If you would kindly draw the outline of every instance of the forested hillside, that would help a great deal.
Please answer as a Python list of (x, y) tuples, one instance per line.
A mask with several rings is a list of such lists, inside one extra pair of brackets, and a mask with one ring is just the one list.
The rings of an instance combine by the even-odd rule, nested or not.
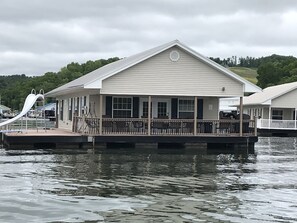
[[(102, 59), (94, 61), (89, 61), (81, 64), (73, 62), (64, 67), (58, 72), (46, 72), (43, 76), (33, 77), (28, 77), (24, 75), (0, 76), (0, 89), (1, 103), (15, 110), (20, 110), (22, 107), (26, 96), (34, 89), (38, 90), (42, 89), (47, 92), (77, 78), (103, 66), (120, 59), (117, 57), (106, 59)], [(251, 57), (241, 58), (243, 57), (238, 58), (234, 56), (226, 59), (214, 58), (209, 58), (226, 67), (239, 75), (263, 88), (274, 85), (290, 82), (297, 81), (297, 57), (289, 56), (270, 55), (272, 56), (257, 58)]]
[(270, 55), (272, 56), (257, 58), (249, 57), (236, 59), (238, 58), (234, 56), (233, 57), (221, 60), (220, 58), (210, 58), (220, 64), (227, 67), (232, 67), (231, 70), (249, 80), (249, 79), (253, 77), (248, 76), (244, 76), (242, 72), (244, 70), (236, 69), (236, 67), (244, 67), (253, 69), (257, 70), (258, 75), (257, 76), (257, 85), (262, 88), (266, 88), (266, 87), (285, 83), (297, 81), (297, 58), (292, 56)]
[(89, 61), (81, 64), (73, 62), (64, 67), (57, 73), (53, 72), (48, 72), (41, 76), (35, 77), (28, 77), (24, 75), (0, 76), (0, 89), (1, 103), (9, 107), (13, 110), (20, 110), (22, 107), (26, 97), (31, 91), (32, 89), (36, 89), (38, 91), (42, 88), (46, 93), (53, 89), (69, 82), (75, 79), (92, 71), (112, 62), (119, 60), (118, 56), (113, 58), (96, 60), (97, 61)]

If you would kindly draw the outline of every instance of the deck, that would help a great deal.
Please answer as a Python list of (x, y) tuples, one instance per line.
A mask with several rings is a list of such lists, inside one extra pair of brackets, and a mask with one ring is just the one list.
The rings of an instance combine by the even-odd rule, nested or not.
[(21, 149), (29, 147), (42, 148), (46, 148), (57, 147), (57, 145), (66, 146), (77, 146), (82, 147), (82, 145), (88, 142), (88, 137), (80, 134), (64, 130), (59, 129), (43, 130), (36, 130), (30, 129), (32, 130), (21, 130), (2, 133), (2, 142), (5, 148), (19, 148)]
[(197, 120), (196, 125), (193, 119), (154, 119), (149, 124), (147, 119), (138, 119), (132, 118), (126, 119), (120, 118), (116, 119), (112, 118), (104, 118), (101, 120), (97, 118), (86, 118), (74, 117), (73, 131), (69, 131), (58, 129), (46, 130), (48, 129), (22, 130), (3, 133), (3, 142), (6, 148), (22, 148), (25, 146), (29, 146), (37, 148), (45, 148), (71, 146), (79, 147), (88, 146), (96, 147), (96, 145), (104, 145), (105, 148), (112, 144), (128, 144), (133, 147), (137, 147), (141, 144), (150, 145), (147, 147), (153, 147), (157, 148), (162, 144), (178, 145), (195, 144), (205, 144), (208, 148), (220, 146), (226, 147), (243, 146), (253, 148), (254, 144), (258, 139), (254, 121), (250, 120), (244, 120), (241, 134), (240, 131), (239, 120)]
[(188, 135), (181, 136), (169, 135), (124, 135), (96, 135), (90, 136), (59, 129), (54, 129), (52, 130), (32, 130), (4, 133), (3, 134), (3, 143), (5, 148), (13, 149), (42, 148), (64, 148), (66, 146), (72, 149), (75, 148), (95, 148), (99, 146), (101, 148), (107, 148), (113, 145), (117, 145), (124, 146), (124, 144), (137, 148), (141, 145), (141, 146), (145, 145), (145, 148), (158, 148), (162, 145), (176, 146), (190, 145), (195, 148), (199, 148), (199, 145), (203, 145), (208, 148), (219, 148), (223, 149), (225, 148), (246, 147), (250, 149), (254, 147), (254, 143), (258, 141), (258, 136), (246, 136), (214, 135), (202, 135), (198, 136)]

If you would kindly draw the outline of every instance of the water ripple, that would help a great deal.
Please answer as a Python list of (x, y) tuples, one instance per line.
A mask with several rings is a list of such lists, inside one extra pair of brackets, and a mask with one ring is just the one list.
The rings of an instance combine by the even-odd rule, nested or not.
[(117, 150), (98, 151), (93, 154), (83, 150), (8, 150), (0, 149), (0, 222), (7, 222), (253, 222), (297, 222), (297, 142), (296, 138), (260, 138), (256, 146), (256, 154), (209, 154), (200, 151), (194, 152), (183, 152), (171, 150), (161, 151)]

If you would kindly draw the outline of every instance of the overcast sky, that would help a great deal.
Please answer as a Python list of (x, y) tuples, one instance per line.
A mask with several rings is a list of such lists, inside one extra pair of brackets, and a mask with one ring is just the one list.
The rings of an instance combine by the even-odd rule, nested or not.
[(252, 56), (256, 57), (276, 54), (297, 56), (297, 0), (292, 0), (0, 0), (0, 74), (17, 74), (40, 75), (50, 71), (56, 72), (62, 67), (71, 62), (77, 62), (81, 63), (91, 60), (113, 57), (126, 57), (142, 51), (177, 39), (191, 48), (208, 57)]

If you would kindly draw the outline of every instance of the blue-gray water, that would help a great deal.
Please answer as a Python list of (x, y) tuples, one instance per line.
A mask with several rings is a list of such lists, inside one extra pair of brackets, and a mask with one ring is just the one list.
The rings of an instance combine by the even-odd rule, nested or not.
[(45, 150), (17, 151), (0, 149), (0, 222), (177, 222), (297, 222), (297, 138), (260, 138), (255, 149), (255, 154), (246, 155), (245, 153), (227, 154), (214, 153), (209, 155), (205, 150), (181, 152), (169, 150), (154, 151), (124, 150), (114, 150), (90, 152), (77, 150)]

